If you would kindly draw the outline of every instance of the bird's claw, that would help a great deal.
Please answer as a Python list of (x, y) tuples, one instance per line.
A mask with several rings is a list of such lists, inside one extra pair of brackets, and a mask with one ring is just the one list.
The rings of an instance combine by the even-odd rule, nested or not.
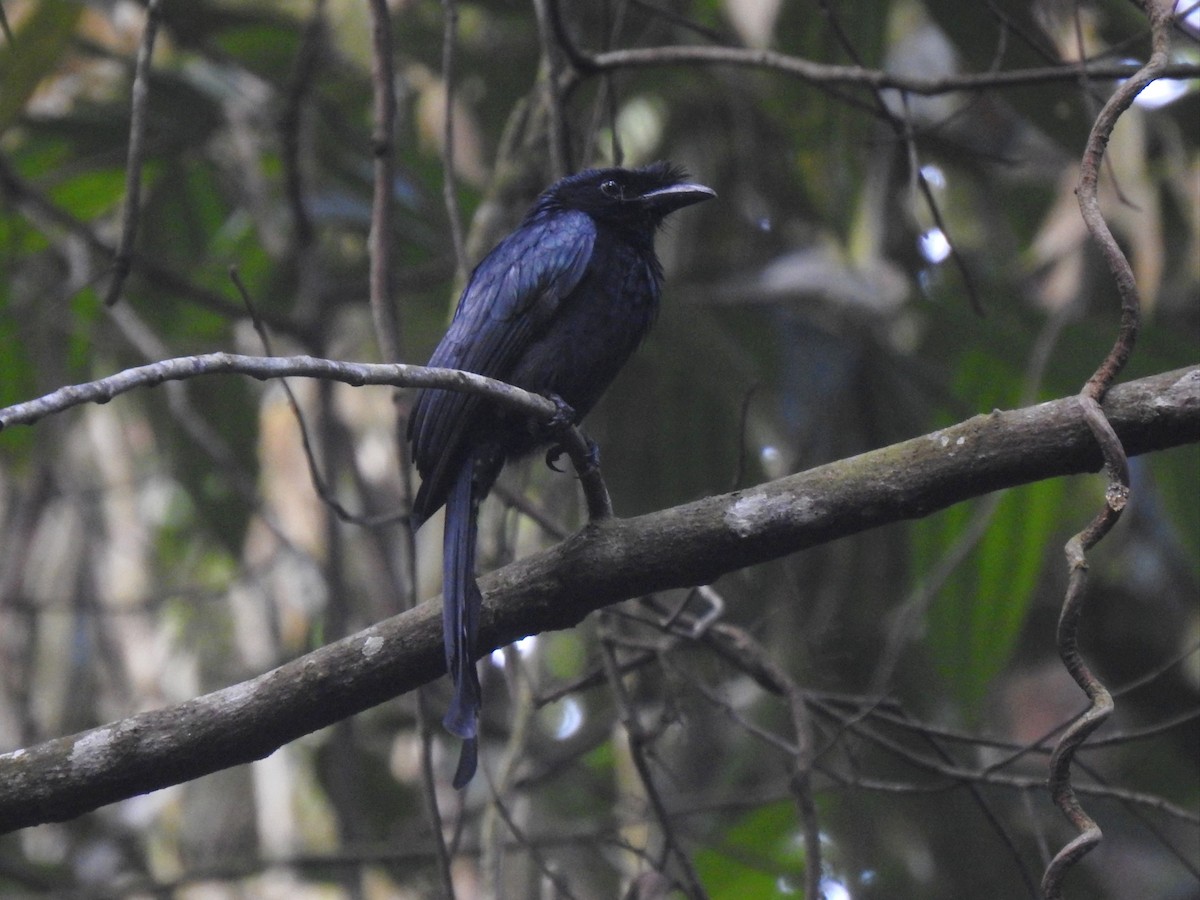
[[(575, 425), (576, 415), (573, 407), (560, 396), (548, 391), (544, 396), (555, 405), (555, 413), (544, 425), (547, 435), (560, 435)], [(556, 464), (566, 451), (562, 443), (555, 443), (547, 450), (545, 458), (546, 465), (554, 471), (559, 472), (565, 471)]]
[[(599, 445), (589, 437), (582, 435), (586, 445), (586, 455), (584, 459), (584, 466), (580, 473), (581, 475), (593, 472), (599, 469), (599, 460), (600, 456)], [(565, 471), (556, 464), (567, 451), (563, 444), (554, 444), (547, 451), (545, 457), (545, 463), (552, 470), (560, 473)]]

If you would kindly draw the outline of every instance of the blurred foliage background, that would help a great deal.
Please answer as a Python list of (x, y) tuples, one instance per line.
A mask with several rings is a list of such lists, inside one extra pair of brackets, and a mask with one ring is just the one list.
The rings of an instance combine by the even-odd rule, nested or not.
[[(392, 289), (403, 361), (423, 363), (445, 325), (461, 282), (443, 190), (447, 113), (453, 121), (454, 204), (467, 225), (468, 266), (520, 217), (537, 191), (569, 167), (670, 158), (717, 191), (720, 200), (675, 216), (658, 241), (668, 284), (658, 327), (587, 423), (620, 516), (655, 510), (868, 450), (986, 411), (1075, 393), (1110, 347), (1119, 307), (1110, 277), (1087, 239), (1073, 196), (1079, 152), (1112, 82), (1075, 77), (927, 96), (800, 80), (773, 69), (671, 64), (574, 77), (547, 21), (548, 2), (393, 0), (397, 101)], [(115, 308), (103, 306), (121, 221), (133, 67), (147, 15), (144, 3), (3, 0), (10, 36), (0, 48), (0, 407), (152, 360), (220, 349), (265, 353), (228, 274), (235, 266), (271, 333), (274, 352), (378, 361), (367, 280), (372, 188), (371, 20), (364, 0), (166, 0), (153, 61), (140, 225), (130, 277)], [(0, 751), (26, 746), (235, 683), (438, 593), (440, 526), (421, 533), (413, 556), (403, 526), (341, 523), (315, 495), (293, 415), (279, 386), (212, 377), (136, 393), (0, 435)], [(815, 784), (828, 898), (1020, 897), (1071, 832), (1042, 789), (1048, 737), (1083, 706), (1054, 652), (1054, 625), (1066, 575), (1060, 547), (1099, 508), (1104, 480), (1085, 476), (1035, 484), (727, 576), (717, 584), (727, 618), (753, 634), (809, 694), (818, 750)], [(670, 814), (669, 831), (713, 898), (800, 896), (805, 862), (788, 781), (791, 735), (783, 702), (633, 601), (567, 632), (537, 636), (485, 661), (485, 765), (505, 801), (505, 822), (482, 776), (458, 803), (447, 783), (456, 747), (434, 732), (437, 796), (458, 850), (452, 866), (458, 896), (618, 896), (665, 897), (678, 874), (631, 757), (643, 752)], [(425, 897), (441, 891), (421, 779), (415, 697), (407, 696), (283, 748), (265, 761), (0, 839), (0, 892), (6, 896)], [(1200, 803), (1200, 460), (1195, 446), (1134, 460), (1134, 500), (1116, 532), (1094, 552), (1084, 651), (1119, 697), (1107, 744), (1082, 754), (1106, 841), (1068, 881), (1074, 897), (1200, 898), (1197, 820)], [(604, 0), (561, 6), (567, 30), (586, 51), (693, 44), (770, 48), (792, 56), (925, 78), (1063, 64), (1146, 58), (1144, 14), (1130, 2)], [(1200, 95), (1195, 81), (1155, 84), (1118, 123), (1102, 180), (1102, 203), (1137, 273), (1147, 320), (1126, 378), (1194, 363), (1200, 334)], [(411, 484), (396, 431), (410, 398), (383, 390), (294, 381), (321, 471), (345, 507), (370, 516), (403, 511)], [(574, 481), (537, 463), (511, 467), (485, 514), (482, 554), (489, 568), (554, 539), (502, 501), (518, 493), (566, 529), (582, 520)], [(646, 740), (633, 748), (601, 677), (601, 645), (632, 664), (624, 683)], [(1200, 64), (1195, 11), (1172, 34), (1176, 59)], [(455, 16), (450, 103), (443, 36)], [(425, 697), (435, 722), (448, 694), (440, 682)]]

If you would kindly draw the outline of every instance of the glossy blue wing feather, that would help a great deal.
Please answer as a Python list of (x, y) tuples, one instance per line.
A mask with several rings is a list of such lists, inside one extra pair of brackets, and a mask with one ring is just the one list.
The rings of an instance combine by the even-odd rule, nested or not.
[[(429, 364), (488, 375), (534, 391), (554, 393), (570, 404), (575, 417), (585, 416), (650, 327), (658, 303), (661, 272), (653, 250), (653, 234), (667, 213), (712, 197), (711, 189), (685, 182), (685, 173), (664, 162), (637, 169), (590, 170), (562, 179), (544, 191), (523, 223), (479, 264), (462, 294), (451, 325)], [(446, 663), (455, 692), (442, 722), (463, 741), (453, 785), (463, 789), (476, 771), (480, 750), (481, 687), (476, 666), (482, 599), (474, 571), (478, 509), (508, 458), (519, 458), (553, 436), (496, 410), (481, 398), (443, 390), (421, 390), (410, 418), (409, 435), (422, 482), (413, 504), (413, 525), (418, 526), (444, 504), (447, 512), (443, 540), (443, 626)]]
[[(430, 366), (461, 369), (505, 381), (520, 358), (552, 318), (561, 301), (579, 284), (589, 264), (596, 233), (595, 222), (583, 212), (564, 211), (549, 217), (531, 219), (496, 246), (477, 267), (463, 293), (449, 329), (429, 361)], [(432, 390), (422, 392), (412, 415), (409, 434), (413, 442), (414, 459), (422, 476), (422, 496), (414, 511), (421, 520), (432, 514), (441, 504), (467, 448), (464, 441), (473, 426), (480, 399), (463, 393)]]

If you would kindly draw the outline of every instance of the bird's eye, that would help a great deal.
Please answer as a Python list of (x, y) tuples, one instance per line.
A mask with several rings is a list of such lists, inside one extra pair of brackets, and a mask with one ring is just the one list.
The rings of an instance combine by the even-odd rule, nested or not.
[(600, 186), (601, 192), (606, 196), (613, 199), (619, 199), (621, 195), (621, 188), (615, 180), (606, 180)]

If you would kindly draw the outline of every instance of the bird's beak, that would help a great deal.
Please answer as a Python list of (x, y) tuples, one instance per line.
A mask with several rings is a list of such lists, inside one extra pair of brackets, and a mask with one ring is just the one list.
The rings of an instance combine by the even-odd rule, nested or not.
[(645, 193), (640, 198), (642, 202), (661, 215), (665, 215), (676, 210), (716, 197), (715, 191), (703, 185), (692, 183), (678, 183), (669, 186)]

